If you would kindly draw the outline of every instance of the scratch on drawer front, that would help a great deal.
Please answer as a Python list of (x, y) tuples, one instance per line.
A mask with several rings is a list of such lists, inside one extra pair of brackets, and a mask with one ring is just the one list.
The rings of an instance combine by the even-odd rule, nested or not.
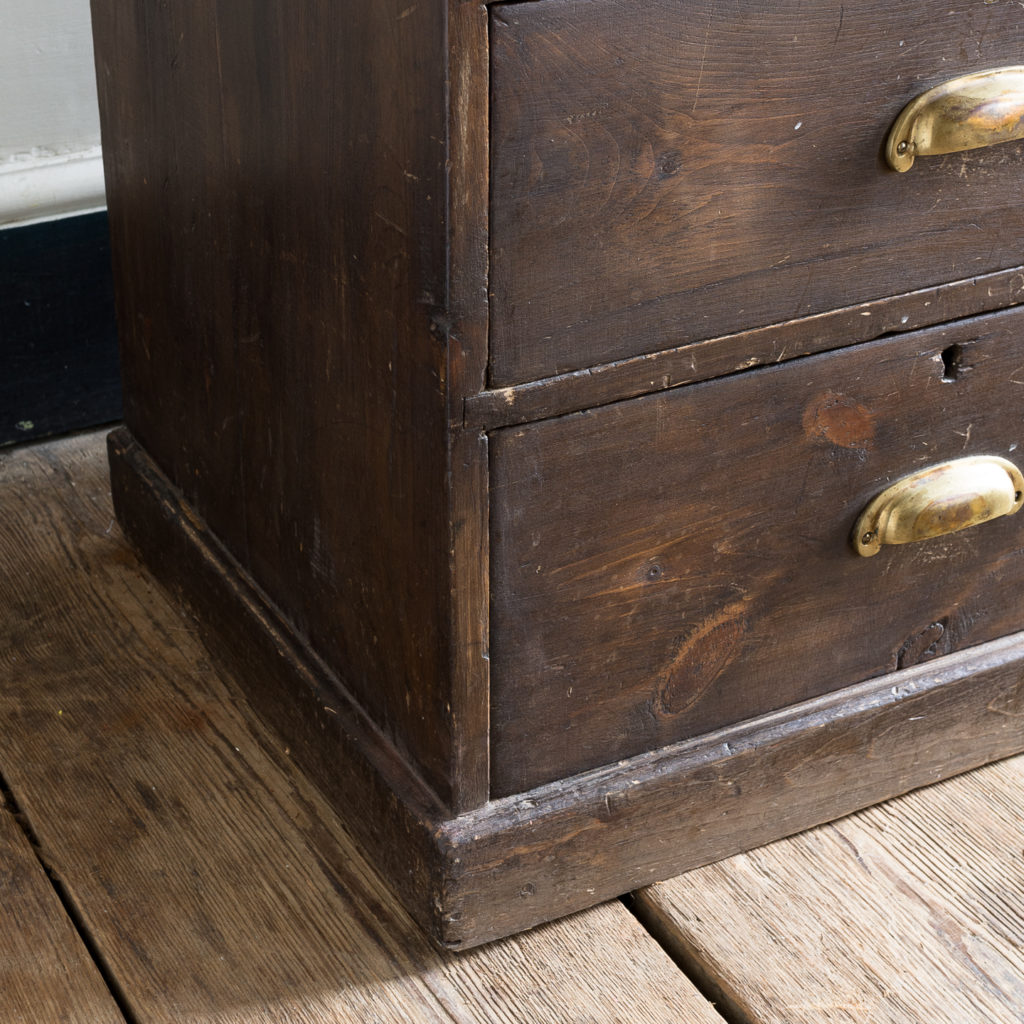
[[(835, 53), (843, 26), (845, 14), (845, 6), (841, 5), (837, 27), (833, 42), (832, 52)], [(901, 46), (903, 45), (901, 41)]]
[(705, 68), (710, 39), (711, 29), (714, 12), (713, 7), (709, 12), (701, 60), (693, 105), (691, 109), (691, 113), (695, 112), (699, 100), (703, 76)]

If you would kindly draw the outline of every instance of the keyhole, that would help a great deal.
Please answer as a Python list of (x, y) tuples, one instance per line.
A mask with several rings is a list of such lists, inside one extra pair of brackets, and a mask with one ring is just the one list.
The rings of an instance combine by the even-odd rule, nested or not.
[(941, 358), (943, 366), (943, 373), (942, 380), (945, 382), (954, 382), (959, 378), (961, 367), (961, 361), (963, 353), (963, 347), (959, 344), (955, 344), (942, 351)]

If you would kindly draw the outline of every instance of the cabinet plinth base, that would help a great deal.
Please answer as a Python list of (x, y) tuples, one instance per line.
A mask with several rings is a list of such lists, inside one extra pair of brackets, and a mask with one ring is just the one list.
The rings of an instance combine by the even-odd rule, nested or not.
[(350, 698), (327, 666), (292, 632), (269, 601), (181, 498), (128, 431), (120, 428), (109, 439), (113, 493), (119, 522), (157, 576), (192, 608), (207, 646), (234, 671), (255, 711), (270, 722), (295, 760), (328, 797), (412, 914), (442, 947), (464, 950), (809, 827), (1024, 749), (1024, 634), (1017, 634), (888, 675), (749, 722), (491, 803), (453, 817), (406, 765)]

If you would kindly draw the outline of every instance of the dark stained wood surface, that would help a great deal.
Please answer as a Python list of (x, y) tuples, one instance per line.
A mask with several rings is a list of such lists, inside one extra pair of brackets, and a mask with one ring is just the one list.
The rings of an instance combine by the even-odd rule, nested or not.
[(586, 902), (672, 876), (801, 831), (888, 798), (1024, 749), (1020, 720), (1024, 707), (1024, 635), (1020, 633), (777, 713), (494, 803), (488, 814), (466, 815), (449, 825), (450, 840), (459, 850), (461, 872), (455, 893), (460, 928), (470, 935), (500, 934), (553, 912), (570, 912)]
[(1019, 265), (1024, 213), (1014, 200), (1024, 146), (1013, 144), (916, 163), (907, 175), (888, 170), (880, 154), (888, 129), (903, 106), (919, 93), (949, 78), (989, 67), (1019, 63), (1024, 41), (1024, 11), (1018, 5), (955, 0), (941, 7), (862, 0), (826, 3), (789, 0), (766, 7), (743, 0), (623, 4), (617, 0), (492, 5), (492, 126), (491, 385), (506, 386), (561, 373)]
[(619, 401), (867, 341), (892, 333), (904, 333), (979, 313), (1001, 309), (1024, 301), (1024, 268), (1019, 267), (901, 295), (893, 296), (813, 316), (620, 360), (605, 365), (468, 396), (464, 404), (465, 425), (485, 430), (562, 415)]
[(156, 572), (176, 589), (186, 586), (198, 630), (243, 682), (250, 699), (335, 806), (414, 916), (445, 948), (464, 949), (573, 912), (636, 887), (794, 832), (1021, 749), (1022, 739), (1016, 721), (1024, 670), (1024, 634), (1018, 634), (829, 695), (761, 719), (530, 791), (448, 819), (354, 708), (338, 700), (329, 672), (297, 639), (153, 468), (139, 448), (125, 447), (121, 431), (110, 446), (120, 515)]
[[(294, 768), (291, 752), (253, 717), (237, 684), (210, 661), (192, 626), (139, 564), (112, 519), (102, 438), (88, 437), (0, 455), (0, 590), (6, 613), (0, 625), (0, 763), (48, 859), (56, 865), (69, 897), (136, 1021), (152, 1024), (198, 1021), (221, 1024), (362, 1022), (640, 1022), (714, 1024), (718, 1016), (627, 910), (616, 902), (506, 942), (459, 956), (439, 954), (403, 911), (320, 797)], [(10, 989), (0, 990), (0, 1018), (11, 1021)]]
[(493, 435), (492, 736), (494, 793), (503, 796), (721, 727), (1023, 628), (1024, 614), (1016, 597), (1024, 580), (1024, 516), (1001, 520), (953, 535), (861, 558), (852, 551), (849, 534), (863, 506), (896, 479), (922, 467), (972, 453), (1023, 459), (1016, 408), (1022, 386), (1024, 312), (1007, 311), (540, 423), (502, 430)]
[(455, 804), (458, 811), (477, 806), (489, 797), (489, 720), (488, 603), (489, 511), (487, 495), (488, 452), (486, 435), (478, 426), (464, 424), (464, 396), (478, 393), (486, 384), (489, 169), (488, 79), (489, 69), (488, 14), (483, 4), (451, 1), (448, 13), (449, 103), (449, 224), (447, 372), (447, 413), (451, 444), (448, 486), (451, 599), (449, 610), (452, 636), (450, 668), (454, 728), (453, 773), (458, 782)]
[(32, 848), (10, 811), (0, 802), (0, 982), (0, 1018), (7, 1024), (123, 1024), (123, 1017)]
[[(452, 604), (452, 578), (468, 555), (449, 561), (454, 527), (448, 502), (462, 515), (467, 498), (451, 493), (448, 423), (461, 417), (461, 395), (449, 416), (448, 373), (476, 392), (482, 379), (482, 354), (462, 370), (451, 356), (448, 333), (457, 326), (471, 350), (487, 296), (458, 282), (457, 322), (449, 314), (447, 158), (463, 184), (480, 164), (481, 124), (449, 144), (446, 19), (442, 6), (397, 0), (342, 6), (322, 0), (287, 5), (189, 2), (167, 6), (97, 1), (93, 14), (126, 393), (125, 418), (157, 462), (296, 626), (441, 798), (455, 807), (486, 799), (486, 702), (451, 709), (451, 661), (486, 679), (485, 652)], [(485, 179), (458, 195), (454, 250), (470, 275), (482, 261), (480, 228), (471, 223), (487, 191)], [(458, 461), (483, 458), (470, 443), (461, 447)], [(468, 55), (459, 68), (471, 78), (477, 67)], [(480, 87), (464, 79), (460, 96)]]
[[(875, 336), (843, 327), (860, 302), (882, 322), (900, 307), (877, 298), (916, 288), (912, 313), (927, 321), (921, 289), (954, 280), (958, 314), (1001, 304), (974, 276), (1016, 264), (1020, 219), (1008, 147), (881, 182), (876, 133), (943, 62), (969, 65), (1015, 51), (1024, 17), (1016, 5), (953, 5), (957, 32), (945, 35), (921, 7), (887, 9), (875, 0), (827, 9), (788, 0), (769, 19), (749, 5), (637, 8), (604, 0), (495, 6), (297, 3), (132, 5), (96, 0), (97, 49), (131, 428), (111, 445), (120, 519), (161, 575), (190, 598), (254, 699), (366, 843), (416, 917), (448, 948), (479, 943), (1019, 748), (994, 702), (1016, 706), (1022, 657), (1020, 636), (976, 647), (911, 680), (924, 732), (905, 732), (902, 676), (839, 692), (837, 686), (1020, 627), (1009, 593), (1017, 554), (1005, 523), (987, 526), (971, 566), (992, 579), (955, 578), (938, 597), (901, 595), (936, 581), (938, 562), (912, 552), (913, 576), (880, 603), (861, 579), (843, 598), (855, 608), (844, 622), (832, 591), (821, 610), (806, 576), (816, 565), (830, 586), (849, 582), (827, 552), (881, 482), (931, 456), (910, 415), (938, 431), (937, 449), (1013, 441), (979, 381), (999, 376), (1004, 414), (1016, 396), (1006, 360), (1017, 348), (947, 330), (627, 402), (488, 435), (464, 403), (486, 386), (485, 342), (491, 341), (490, 384), (519, 384), (661, 349), (676, 359), (685, 343), (843, 309), (802, 346), (812, 352)], [(728, 373), (765, 358), (765, 334), (748, 356), (734, 340), (715, 352)], [(732, 819), (720, 813), (722, 777), (736, 784)], [(756, 715), (753, 721), (687, 745), (685, 738)], [(963, 380), (936, 383), (936, 364), (961, 366)], [(999, 277), (1007, 305), (1019, 299), (1015, 278)], [(896, 69), (897, 91), (864, 67)], [(735, 476), (739, 489), (712, 473), (712, 459)], [(687, 588), (683, 621), (669, 596)], [(496, 147), (487, 173), (489, 117)], [(766, 181), (766, 166), (796, 175)], [(489, 569), (488, 524), (498, 543)], [(649, 525), (652, 509), (674, 532)]]
[(248, 703), (270, 724), (292, 752), (293, 761), (345, 812), (350, 832), (374, 852), (375, 867), (389, 879), (411, 914), (427, 929), (442, 933), (442, 889), (431, 861), (438, 859), (433, 824), (444, 817), (444, 808), (368, 719), (364, 711), (343, 693), (331, 671), (292, 631), (263, 593), (258, 591), (203, 523), (182, 506), (180, 497), (126, 431), (119, 429), (108, 437), (114, 510), (131, 543), (145, 554), (148, 569), (191, 610), (196, 632), (245, 685)]

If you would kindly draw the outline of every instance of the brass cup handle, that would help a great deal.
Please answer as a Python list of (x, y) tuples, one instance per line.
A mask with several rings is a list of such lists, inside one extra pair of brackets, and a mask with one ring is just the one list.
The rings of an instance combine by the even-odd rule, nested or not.
[(894, 170), (902, 172), (909, 170), (916, 156), (938, 155), (969, 150), (1024, 138), (1024, 66), (1011, 66), (982, 71), (953, 79), (931, 89), (912, 100), (897, 117), (888, 135), (885, 150), (887, 161)]
[(997, 456), (973, 456), (934, 465), (905, 477), (882, 492), (867, 505), (858, 519), (852, 536), (853, 544), (859, 554), (867, 557), (877, 554), (883, 545), (897, 545), (944, 535), (986, 522), (995, 518), (1016, 513), (1024, 504), (1024, 476), (1012, 462)]

